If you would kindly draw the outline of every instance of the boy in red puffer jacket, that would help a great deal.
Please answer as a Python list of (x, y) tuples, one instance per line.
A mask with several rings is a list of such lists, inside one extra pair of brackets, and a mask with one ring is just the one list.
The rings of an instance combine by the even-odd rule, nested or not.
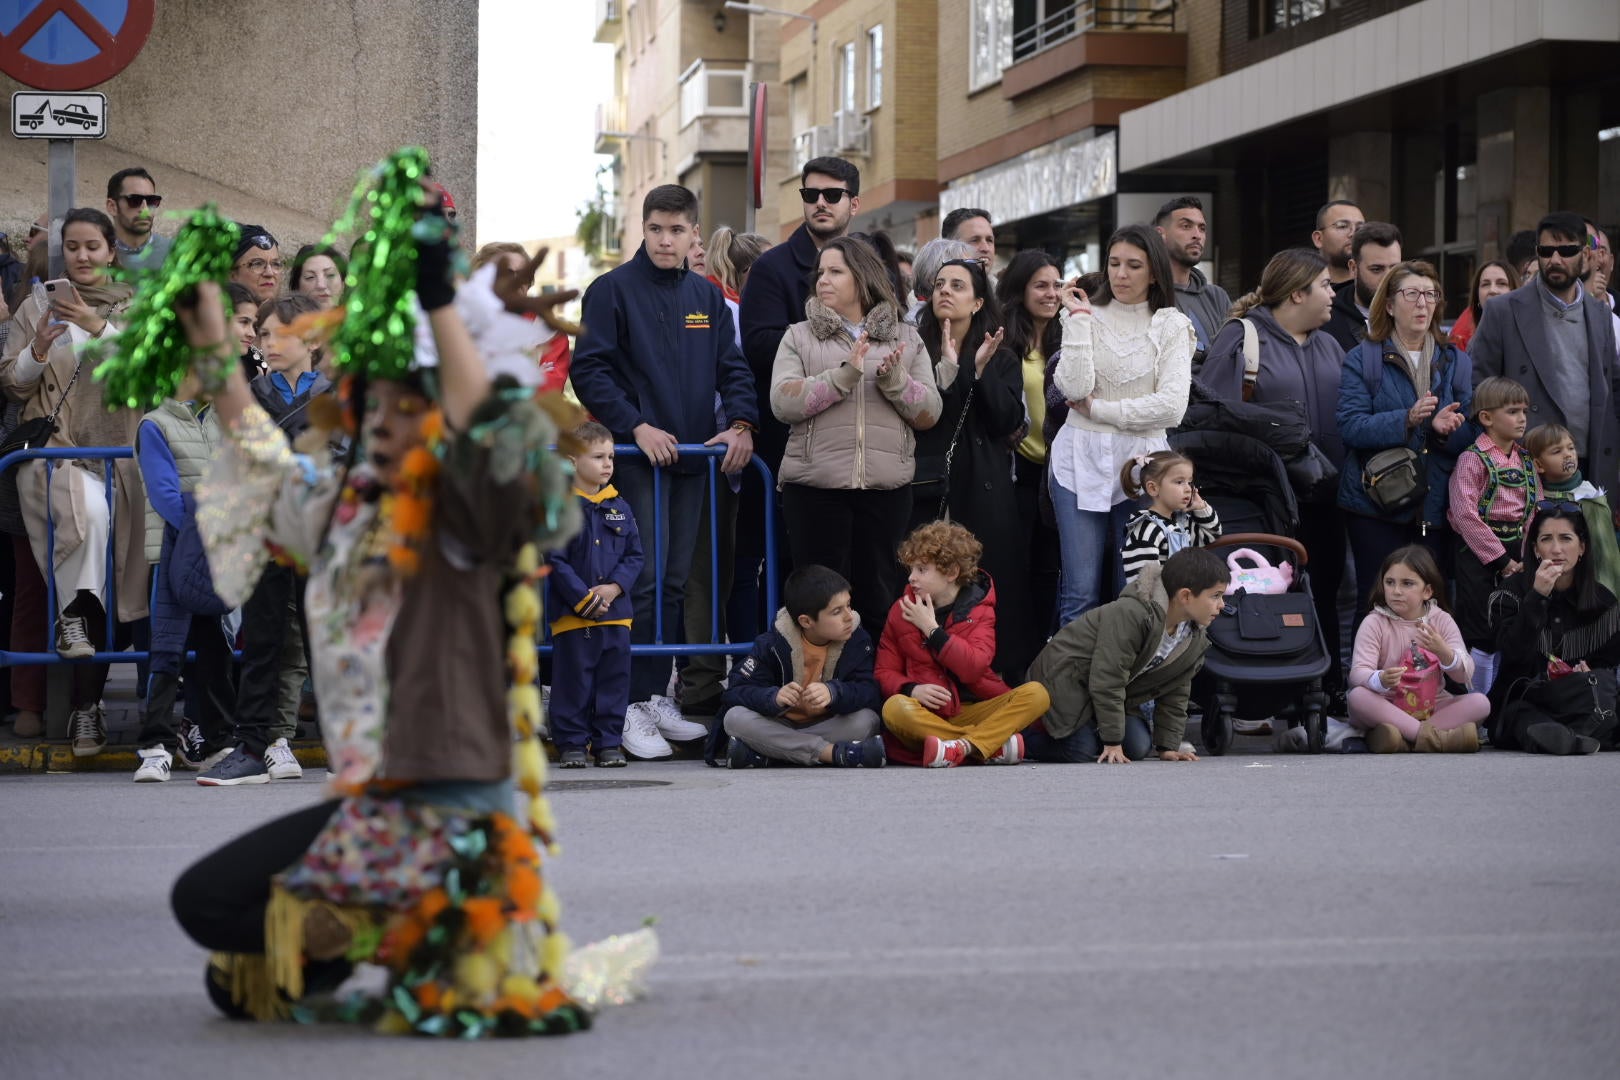
[(1024, 757), (1021, 730), (1049, 708), (1048, 692), (1037, 682), (1012, 689), (990, 668), (996, 653), (995, 592), (990, 576), (977, 566), (983, 547), (970, 531), (956, 524), (933, 522), (917, 528), (899, 548), (899, 558), (910, 570), (907, 590), (889, 611), (880, 643), (874, 672), (886, 701), (882, 712), (890, 761), (945, 768), (968, 763), (1016, 764)]

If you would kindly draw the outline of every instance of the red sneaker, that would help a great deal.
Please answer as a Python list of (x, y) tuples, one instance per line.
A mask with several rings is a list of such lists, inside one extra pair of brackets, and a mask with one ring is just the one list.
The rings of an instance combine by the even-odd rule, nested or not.
[(992, 755), (986, 759), (986, 764), (993, 765), (1015, 765), (1020, 763), (1024, 760), (1025, 752), (1025, 744), (1023, 736), (1019, 733), (1015, 733)]
[(953, 767), (963, 764), (971, 751), (971, 744), (966, 740), (942, 740), (932, 735), (925, 738), (922, 750), (922, 762), (925, 767), (934, 768), (944, 768)]

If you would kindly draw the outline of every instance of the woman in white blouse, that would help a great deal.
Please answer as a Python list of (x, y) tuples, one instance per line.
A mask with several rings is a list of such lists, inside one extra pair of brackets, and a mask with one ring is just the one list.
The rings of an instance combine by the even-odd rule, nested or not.
[(1120, 553), (1130, 503), (1118, 483), (1124, 462), (1167, 446), (1166, 431), (1180, 422), (1187, 405), (1196, 335), (1190, 320), (1176, 308), (1168, 251), (1152, 228), (1131, 224), (1118, 229), (1109, 240), (1105, 273), (1095, 296), (1089, 297), (1072, 281), (1063, 291), (1062, 348), (1054, 382), (1071, 406), (1050, 451), (1050, 485), (1063, 552), (1059, 623), (1063, 625), (1116, 595), (1123, 580)]

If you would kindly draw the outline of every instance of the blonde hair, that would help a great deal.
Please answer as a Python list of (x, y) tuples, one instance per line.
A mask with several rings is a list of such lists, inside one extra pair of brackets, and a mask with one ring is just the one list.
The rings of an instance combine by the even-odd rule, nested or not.
[(1438, 273), (1430, 263), (1420, 260), (1402, 261), (1389, 269), (1376, 290), (1369, 311), (1367, 339), (1374, 342), (1388, 341), (1394, 335), (1395, 329), (1392, 311), (1393, 293), (1402, 287), (1402, 282), (1411, 278), (1422, 278), (1433, 281), (1437, 295), (1436, 302), (1432, 305), (1428, 333), (1440, 347), (1449, 343), (1449, 336), (1441, 327), (1444, 308), (1444, 294)]
[(1159, 483), (1168, 471), (1179, 463), (1193, 467), (1193, 462), (1183, 454), (1173, 450), (1161, 450), (1132, 459), (1122, 467), (1119, 478), (1122, 489), (1129, 498), (1136, 499), (1145, 494), (1147, 483)]
[(1327, 266), (1326, 261), (1313, 249), (1297, 247), (1280, 251), (1269, 260), (1262, 274), (1259, 288), (1244, 295), (1234, 302), (1229, 318), (1244, 318), (1256, 306), (1276, 307), (1287, 301), (1295, 292), (1308, 291)]
[(497, 261), (500, 256), (508, 254), (515, 254), (527, 261), (529, 257), (528, 252), (521, 244), (514, 242), (490, 242), (480, 247), (471, 260), (471, 270), (475, 271), (492, 262)]
[(1567, 439), (1573, 442), (1573, 436), (1567, 428), (1555, 423), (1545, 423), (1529, 431), (1524, 441), (1525, 448), (1532, 458), (1538, 458)]
[(735, 291), (740, 289), (740, 282), (761, 254), (772, 245), (767, 238), (757, 233), (736, 233), (731, 227), (723, 225), (714, 230), (706, 247), (708, 268), (711, 274), (726, 287)]
[(1512, 405), (1528, 405), (1530, 401), (1526, 387), (1514, 380), (1500, 376), (1494, 376), (1484, 380), (1475, 388), (1472, 400), (1473, 417), (1477, 419), (1483, 412), (1496, 410)]

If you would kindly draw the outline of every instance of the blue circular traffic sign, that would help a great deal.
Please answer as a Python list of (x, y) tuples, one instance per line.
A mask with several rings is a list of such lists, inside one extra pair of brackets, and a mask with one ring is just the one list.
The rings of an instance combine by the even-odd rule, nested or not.
[(155, 18), (155, 0), (20, 0), (12, 5), (0, 5), (0, 70), (30, 88), (52, 91), (82, 90), (108, 80), (130, 64), (147, 41)]

